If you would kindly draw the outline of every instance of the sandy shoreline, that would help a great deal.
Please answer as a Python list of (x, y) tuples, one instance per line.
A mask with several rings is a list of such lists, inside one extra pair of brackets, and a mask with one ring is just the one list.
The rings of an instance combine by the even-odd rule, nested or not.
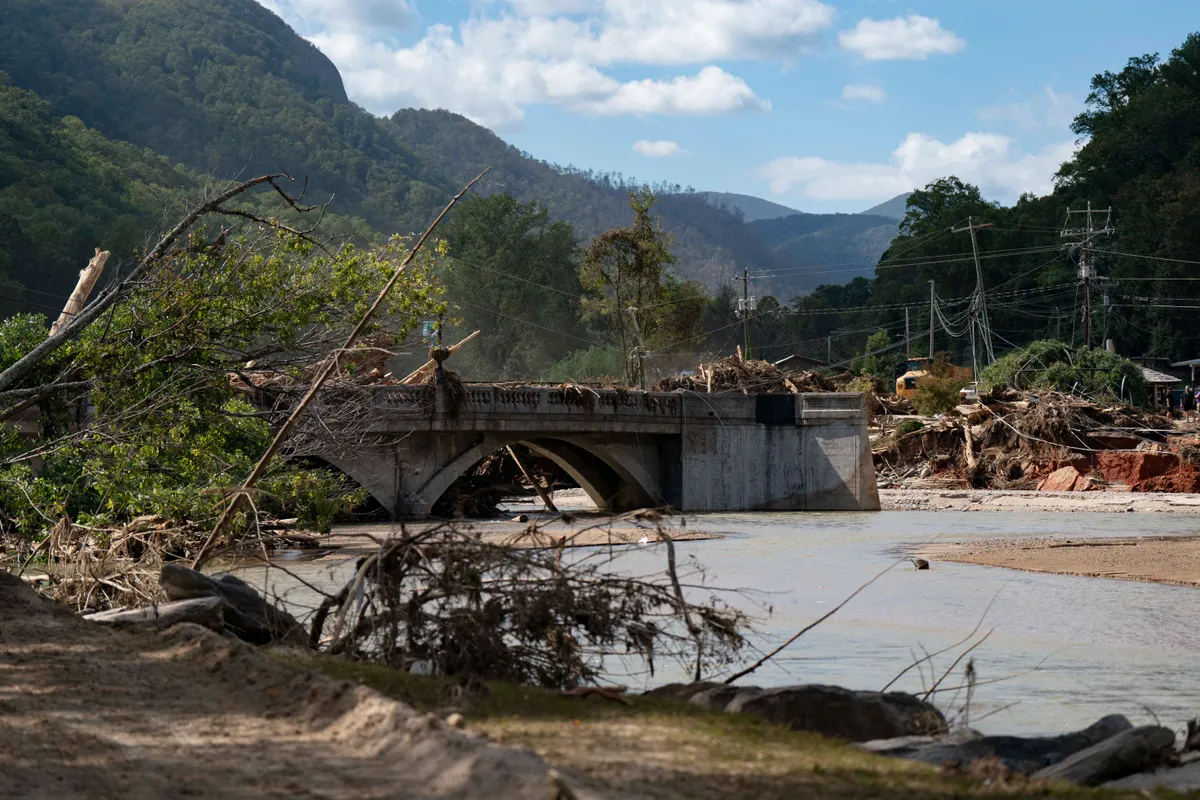
[(1135, 493), (1131, 492), (1056, 492), (980, 490), (919, 489), (880, 489), (883, 511), (1011, 511), (1067, 513), (1086, 512), (1111, 513), (1124, 512), (1200, 514), (1200, 494)]
[(1200, 586), (1200, 536), (1087, 538), (1051, 537), (1027, 539), (996, 539), (966, 543), (928, 545), (919, 550), (920, 555), (934, 564), (939, 561), (965, 563), (1043, 573), (1132, 580), (1186, 586)]

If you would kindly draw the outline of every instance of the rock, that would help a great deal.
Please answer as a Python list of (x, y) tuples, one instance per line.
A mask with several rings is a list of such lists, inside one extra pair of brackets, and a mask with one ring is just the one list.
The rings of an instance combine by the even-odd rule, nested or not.
[(1038, 771), (1033, 777), (1044, 780), (1069, 782), (1084, 786), (1095, 786), (1160, 766), (1173, 750), (1176, 736), (1172, 730), (1159, 726), (1149, 725), (1125, 731), (1078, 752), (1058, 763)]
[(897, 757), (902, 757), (910, 755), (931, 745), (940, 743), (939, 738), (929, 735), (917, 735), (897, 737), (888, 739), (872, 740), (855, 744), (859, 748), (882, 755)]
[(912, 561), (916, 570), (929, 570), (929, 563), (926, 559), (920, 558), (913, 558)]
[(1200, 789), (1200, 761), (1194, 761), (1176, 768), (1161, 769), (1154, 772), (1135, 774), (1116, 780), (1106, 782), (1102, 784), (1103, 788), (1131, 790), (1144, 790), (1165, 789), (1182, 793)]
[(709, 689), (720, 687), (726, 685), (709, 681), (702, 681), (688, 684), (676, 683), (669, 684), (647, 691), (644, 695), (686, 702), (690, 700), (693, 696)]
[(1053, 491), (1066, 492), (1073, 491), (1082, 476), (1074, 466), (1065, 466), (1053, 472), (1041, 481), (1037, 488), (1038, 491)]
[(741, 687), (721, 684), (695, 693), (688, 699), (688, 703), (704, 708), (722, 710), (741, 692), (745, 690)]
[(920, 751), (935, 745), (960, 745), (983, 738), (980, 732), (965, 727), (957, 727), (942, 736), (924, 735), (898, 737), (891, 739), (875, 740), (859, 743), (856, 746), (874, 753), (896, 757), (910, 757)]
[(221, 633), (224, 627), (224, 604), (220, 597), (204, 597), (195, 599), (171, 602), (132, 610), (121, 609), (85, 615), (84, 619), (116, 628), (139, 627), (145, 626), (160, 629), (165, 629), (181, 623), (193, 623)]
[(255, 590), (236, 576), (225, 574), (211, 576), (174, 564), (165, 564), (160, 574), (160, 584), (170, 599), (177, 600), (219, 597), (224, 604), (223, 615), (225, 629), (243, 640), (257, 645), (282, 644), (308, 647), (308, 635), (303, 625), (291, 615), (268, 602)]
[(954, 743), (943, 740), (931, 747), (925, 748), (905, 757), (938, 766), (964, 767), (981, 759), (999, 759), (1011, 772), (1028, 774), (1057, 763), (1076, 753), (1133, 728), (1128, 719), (1120, 715), (1109, 715), (1083, 730), (1054, 737), (987, 736), (963, 743)]
[(946, 729), (945, 719), (935, 707), (907, 694), (896, 692), (884, 694), (878, 692), (854, 691), (835, 686), (800, 685), (737, 695), (726, 707), (726, 711), (747, 713), (794, 730), (803, 730), (857, 742), (926, 734)]
[(447, 716), (445, 722), (449, 727), (457, 729), (464, 729), (466, 726), (466, 721), (461, 713), (452, 713)]

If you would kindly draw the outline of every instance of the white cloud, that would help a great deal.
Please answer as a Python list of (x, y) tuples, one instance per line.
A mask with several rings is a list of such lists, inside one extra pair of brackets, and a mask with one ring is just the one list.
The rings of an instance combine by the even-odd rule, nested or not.
[(647, 157), (656, 158), (661, 158), (686, 155), (687, 151), (680, 147), (677, 142), (666, 140), (639, 140), (632, 145), (634, 151)]
[(767, 180), (773, 194), (797, 193), (807, 199), (831, 201), (866, 200), (883, 200), (923, 186), (934, 180), (951, 175), (980, 186), (987, 195), (1011, 201), (1024, 192), (1047, 194), (1052, 188), (1052, 179), (1059, 166), (1075, 153), (1075, 142), (1063, 142), (1048, 146), (1036, 153), (1019, 152), (1010, 138), (998, 134), (978, 132), (966, 134), (948, 145), (921, 133), (910, 133), (885, 163), (831, 161), (816, 157), (789, 157), (777, 159), (758, 170), (761, 177)]
[(696, 76), (682, 76), (666, 81), (644, 80), (625, 83), (609, 96), (601, 100), (587, 100), (575, 104), (576, 110), (603, 115), (635, 114), (640, 115), (658, 114), (665, 115), (705, 115), (744, 111), (770, 111), (770, 103), (758, 97), (744, 81), (715, 66), (704, 67)]
[(508, 0), (514, 11), (523, 16), (543, 16), (563, 14), (582, 14), (595, 10), (598, 4), (596, 0)]
[(370, 32), (390, 35), (410, 25), (417, 17), (407, 0), (291, 0), (265, 0), (264, 5), (303, 30), (328, 30)]
[(1027, 100), (985, 107), (978, 112), (979, 119), (987, 121), (1004, 121), (1013, 123), (1024, 129), (1051, 128), (1067, 128), (1083, 108), (1082, 102), (1076, 97), (1070, 94), (1057, 92), (1047, 84), (1042, 92)]
[(852, 84), (844, 87), (840, 97), (844, 100), (851, 101), (861, 101), (875, 103), (880, 103), (887, 99), (887, 92), (882, 88), (874, 85), (858, 84)]
[[(671, 24), (673, 14), (683, 21), (684, 0), (664, 0), (650, 10), (631, 0), (605, 0), (608, 15), (601, 24), (564, 17), (474, 17), (453, 28), (446, 25), (430, 25), (421, 40), (406, 48), (387, 41), (373, 41), (358, 31), (333, 30), (310, 37), (340, 68), (350, 96), (379, 114), (407, 106), (448, 108), (498, 130), (519, 125), (529, 104), (550, 103), (580, 113), (603, 115), (631, 114), (705, 115), (770, 109), (770, 102), (758, 96), (743, 80), (714, 65), (705, 66), (693, 75), (621, 81), (603, 70), (615, 64), (666, 64), (705, 60), (710, 54), (739, 52), (739, 48), (766, 47), (766, 23), (724, 18), (721, 13), (736, 5), (748, 11), (825, 8), (810, 0), (705, 0), (692, 11), (710, 16), (714, 22), (710, 38), (692, 48), (690, 57)], [(804, 17), (772, 35), (776, 44), (811, 28), (818, 20)]]
[(966, 47), (966, 42), (954, 34), (941, 28), (937, 20), (919, 15), (911, 14), (906, 17), (884, 20), (863, 19), (859, 21), (854, 29), (842, 32), (838, 38), (842, 48), (856, 53), (868, 60), (923, 60), (932, 54), (951, 54), (959, 52)]

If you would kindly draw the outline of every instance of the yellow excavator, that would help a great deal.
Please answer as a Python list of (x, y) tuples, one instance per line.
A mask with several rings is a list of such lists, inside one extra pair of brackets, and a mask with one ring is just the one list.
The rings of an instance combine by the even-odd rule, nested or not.
[[(921, 379), (929, 374), (931, 359), (925, 357), (909, 359), (907, 363), (907, 371), (896, 380), (896, 394), (902, 397), (913, 398)], [(971, 383), (974, 377), (972, 368), (950, 365), (950, 376), (964, 383)]]

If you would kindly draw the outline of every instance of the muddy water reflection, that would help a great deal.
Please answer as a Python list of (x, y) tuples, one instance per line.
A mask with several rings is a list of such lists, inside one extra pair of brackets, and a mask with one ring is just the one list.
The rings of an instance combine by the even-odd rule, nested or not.
[[(1086, 725), (1106, 713), (1121, 712), (1135, 719), (1148, 719), (1147, 707), (1166, 724), (1177, 724), (1200, 712), (1200, 671), (1194, 668), (1200, 653), (1200, 590), (1115, 580), (1034, 574), (968, 565), (935, 562), (928, 572), (901, 566), (881, 579), (828, 622), (803, 637), (785, 656), (744, 681), (769, 686), (797, 682), (829, 682), (857, 688), (882, 688), (923, 646), (931, 652), (959, 640), (974, 628), (989, 601), (999, 592), (984, 627), (996, 630), (974, 653), (979, 680), (1017, 676), (978, 687), (973, 718), (1012, 703), (1018, 704), (981, 722), (981, 728), (994, 733), (1054, 732)], [(725, 540), (679, 543), (680, 553), (694, 555), (707, 567), (712, 584), (768, 591), (774, 614), (762, 621), (759, 647), (767, 650), (833, 606), (885, 566), (921, 543), (1007, 536), (1128, 536), (1196, 533), (1200, 518), (1185, 515), (980, 513), (956, 512), (888, 512), (872, 514), (743, 514), (689, 519), (690, 526), (725, 533)], [(343, 557), (288, 565), (323, 589), (341, 585), (354, 566)], [(649, 571), (659, 567), (664, 554), (652, 546), (633, 554), (627, 568)], [(276, 587), (298, 606), (310, 604), (315, 595), (281, 576)], [(922, 683), (914, 670), (896, 687), (917, 692)], [(681, 673), (662, 670), (653, 683), (682, 679)], [(951, 659), (937, 660), (943, 670)]]

